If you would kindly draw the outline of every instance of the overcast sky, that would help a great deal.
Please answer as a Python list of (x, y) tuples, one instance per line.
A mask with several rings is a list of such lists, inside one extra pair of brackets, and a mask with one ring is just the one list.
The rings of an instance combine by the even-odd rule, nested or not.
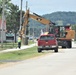
[[(23, 0), (23, 2), (22, 9), (25, 10), (26, 10), (26, 1), (28, 1), (28, 8), (30, 8), (30, 11), (33, 12), (34, 12), (40, 15), (47, 14), (54, 12), (61, 11), (68, 11), (66, 12), (71, 11), (72, 11), (76, 12), (76, 0)], [(12, 0), (12, 4), (13, 3), (19, 6), (20, 8), (20, 4), (21, 0)]]

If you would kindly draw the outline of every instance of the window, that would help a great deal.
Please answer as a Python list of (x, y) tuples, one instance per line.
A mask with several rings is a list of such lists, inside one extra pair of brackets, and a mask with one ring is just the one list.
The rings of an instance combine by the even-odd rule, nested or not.
[(41, 35), (40, 40), (53, 40), (54, 38), (54, 36), (42, 36)]

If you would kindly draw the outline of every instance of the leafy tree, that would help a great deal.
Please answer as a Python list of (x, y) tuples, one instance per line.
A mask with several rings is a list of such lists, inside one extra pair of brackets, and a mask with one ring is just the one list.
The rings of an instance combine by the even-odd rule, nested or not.
[[(8, 15), (7, 20), (7, 27), (8, 31), (11, 31), (17, 33), (19, 29), (20, 25), (20, 11), (18, 6), (13, 4), (11, 4), (11, 7), (9, 8), (11, 8)], [(22, 14), (24, 14), (24, 11), (22, 11)]]
[(10, 2), (12, 0), (0, 0), (0, 17), (2, 14), (2, 9), (3, 1), (5, 1), (5, 15), (7, 11), (8, 13)]
[(11, 3), (9, 12), (7, 16), (7, 20), (6, 18), (7, 22), (7, 27), (8, 31), (13, 31), (14, 29), (15, 24), (16, 26), (17, 18), (17, 12), (19, 11), (19, 7), (18, 6)]

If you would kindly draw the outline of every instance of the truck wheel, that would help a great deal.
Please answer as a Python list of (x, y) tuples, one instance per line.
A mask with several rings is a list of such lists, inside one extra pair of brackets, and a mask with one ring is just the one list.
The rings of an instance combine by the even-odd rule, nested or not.
[(67, 48), (64, 46), (62, 46), (62, 48)]
[(72, 42), (71, 41), (67, 41), (67, 48), (72, 48)]
[(42, 51), (39, 47), (38, 49), (38, 53), (42, 52)]
[(58, 52), (58, 48), (57, 47), (54, 51), (54, 52)]
[(72, 42), (70, 41), (68, 42), (69, 48), (72, 48)]

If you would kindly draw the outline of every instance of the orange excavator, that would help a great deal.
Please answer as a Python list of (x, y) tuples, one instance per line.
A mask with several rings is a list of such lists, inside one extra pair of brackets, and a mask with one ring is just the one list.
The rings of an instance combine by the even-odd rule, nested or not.
[(31, 14), (30, 15), (29, 10), (27, 10), (24, 15), (23, 18), (24, 21), (23, 22), (22, 27), (19, 33), (20, 33), (21, 36), (23, 41), (23, 43), (24, 45), (27, 40), (27, 36), (26, 38), (27, 32), (26, 34), (27, 29), (28, 21), (29, 23), (28, 19), (30, 18), (39, 22), (45, 25), (52, 26), (56, 24), (51, 21), (44, 18), (40, 16), (35, 13)]
[(36, 14), (35, 13), (31, 14), (30, 15), (29, 10), (27, 10), (24, 15), (24, 19), (23, 24), (21, 29), (20, 34), (24, 43), (26, 43), (24, 42), (28, 40), (27, 39), (25, 40), (26, 35), (27, 33), (26, 34), (27, 29), (28, 21), (29, 23), (28, 19), (30, 18), (39, 22), (45, 25), (48, 25), (49, 27), (48, 35), (49, 34), (55, 34), (56, 37), (58, 42), (58, 46), (62, 46), (62, 48), (72, 48), (72, 39), (74, 39), (75, 35), (75, 31), (71, 29), (71, 26), (70, 25), (66, 26), (68, 25), (62, 26), (56, 26), (55, 23), (54, 23), (51, 21), (44, 18), (43, 17)]

